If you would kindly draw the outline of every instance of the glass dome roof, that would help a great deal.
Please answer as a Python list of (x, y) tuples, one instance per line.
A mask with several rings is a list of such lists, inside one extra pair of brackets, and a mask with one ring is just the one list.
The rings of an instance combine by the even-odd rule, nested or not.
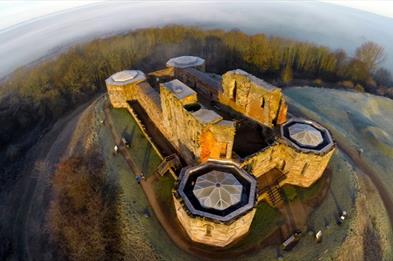
[(296, 123), (294, 124), (288, 128), (289, 132), (289, 136), (294, 140), (300, 144), (306, 146), (316, 147), (317, 146), (323, 142), (323, 138), (321, 132), (317, 129), (310, 125), (301, 123)]
[(197, 178), (193, 191), (194, 194), (202, 206), (206, 208), (211, 208), (219, 210), (223, 210), (240, 202), (243, 188), (242, 184), (230, 173), (213, 170)]

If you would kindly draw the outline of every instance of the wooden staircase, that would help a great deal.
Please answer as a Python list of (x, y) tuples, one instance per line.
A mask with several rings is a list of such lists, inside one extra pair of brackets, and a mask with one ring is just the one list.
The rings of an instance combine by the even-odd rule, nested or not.
[(283, 205), (284, 201), (280, 191), (280, 187), (277, 185), (271, 185), (273, 186), (269, 186), (267, 190), (267, 193), (269, 197), (269, 201), (270, 201), (272, 206), (275, 207), (279, 207), (282, 203)]
[(156, 169), (155, 173), (161, 176), (162, 176), (171, 169), (174, 170), (176, 170), (180, 168), (181, 167), (181, 163), (179, 157), (175, 154), (171, 154), (163, 159), (163, 160), (158, 166)]

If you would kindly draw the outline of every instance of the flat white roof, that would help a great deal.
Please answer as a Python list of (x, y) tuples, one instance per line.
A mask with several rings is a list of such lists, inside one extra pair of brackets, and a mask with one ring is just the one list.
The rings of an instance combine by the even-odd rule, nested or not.
[(216, 123), (222, 120), (224, 118), (212, 110), (204, 109), (203, 108), (191, 114), (202, 124)]
[(192, 89), (177, 79), (175, 79), (173, 80), (162, 84), (166, 87), (166, 88), (172, 92), (179, 100), (181, 100), (187, 97), (198, 94)]
[(146, 80), (145, 74), (141, 71), (137, 70), (125, 70), (116, 73), (109, 77), (106, 81), (107, 84), (116, 85), (125, 85), (130, 83), (142, 81)]
[(193, 56), (181, 56), (173, 58), (172, 58), (167, 61), (166, 66), (169, 67), (183, 68), (194, 67), (202, 65), (205, 63), (205, 60), (199, 57)]

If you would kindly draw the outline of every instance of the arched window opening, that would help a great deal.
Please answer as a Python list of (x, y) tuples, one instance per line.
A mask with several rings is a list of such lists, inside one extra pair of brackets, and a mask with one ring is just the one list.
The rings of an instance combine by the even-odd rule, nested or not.
[(234, 101), (236, 101), (237, 89), (237, 83), (238, 82), (234, 81), (232, 90), (231, 95), (231, 99)]

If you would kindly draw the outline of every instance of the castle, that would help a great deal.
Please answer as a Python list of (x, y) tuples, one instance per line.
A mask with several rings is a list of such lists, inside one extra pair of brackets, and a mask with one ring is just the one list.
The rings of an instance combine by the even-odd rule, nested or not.
[[(110, 101), (114, 108), (126, 108), (134, 115), (138, 112), (144, 115), (145, 121), (149, 121), (158, 134), (152, 136), (152, 141), (156, 139), (158, 148), (169, 148), (181, 158), (184, 166), (176, 175), (177, 181), (174, 188), (173, 199), (178, 219), (190, 238), (196, 242), (222, 247), (228, 245), (248, 232), (255, 213), (255, 207), (262, 199), (274, 207), (281, 205), (280, 187), (287, 184), (303, 187), (309, 187), (321, 177), (335, 149), (335, 144), (328, 130), (316, 122), (299, 118), (287, 118), (287, 104), (280, 89), (240, 69), (229, 71), (221, 76), (205, 72), (205, 59), (193, 56), (181, 56), (169, 60), (164, 69), (145, 75), (142, 71), (128, 70), (117, 73), (105, 80)], [(164, 156), (169, 156), (170, 152), (163, 152)]]

